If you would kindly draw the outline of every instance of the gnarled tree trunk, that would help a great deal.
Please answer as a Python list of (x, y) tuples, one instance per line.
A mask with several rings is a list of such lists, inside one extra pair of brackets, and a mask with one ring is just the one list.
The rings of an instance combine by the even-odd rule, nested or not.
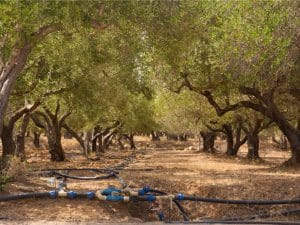
[(71, 136), (72, 137), (74, 137), (78, 142), (82, 148), (83, 150), (84, 155), (87, 156), (88, 156), (86, 146), (83, 139), (79, 136), (77, 132), (76, 132), (72, 129), (65, 123), (64, 122), (63, 126)]
[(203, 146), (202, 150), (205, 152), (207, 152), (214, 153), (215, 151), (214, 145), (216, 136), (215, 132), (207, 132), (201, 131), (200, 134), (203, 140)]
[(40, 111), (37, 112), (33, 115), (31, 117), (37, 126), (45, 129), (45, 132), (48, 140), (49, 152), (51, 156), (51, 160), (54, 161), (64, 161), (65, 159), (65, 155), (61, 142), (61, 130), (65, 120), (70, 114), (72, 112), (68, 112), (64, 113), (60, 118), (59, 116), (60, 106), (58, 102), (55, 111), (55, 113), (52, 113), (48, 108), (44, 107), (44, 109), (45, 113)]
[(151, 140), (154, 141), (160, 141), (160, 138), (158, 133), (154, 131), (151, 131)]
[(40, 146), (40, 138), (41, 132), (35, 131), (33, 132), (34, 136), (33, 143), (36, 148), (39, 148)]
[(15, 127), (8, 125), (3, 125), (2, 135), (1, 136), (2, 146), (3, 150), (2, 155), (4, 157), (8, 155), (15, 155), (15, 151), (16, 145), (13, 136), (13, 128)]
[(124, 134), (124, 137), (129, 141), (130, 149), (136, 149), (136, 147), (134, 141), (134, 137), (133, 133), (129, 133), (131, 134)]
[(253, 133), (247, 133), (247, 143), (248, 149), (247, 158), (251, 160), (255, 160), (260, 158), (259, 153), (259, 138), (257, 133), (255, 132)]
[(25, 160), (26, 157), (25, 152), (25, 139), (26, 135), (27, 127), (29, 123), (30, 117), (29, 113), (28, 113), (24, 115), (23, 118), (19, 133), (16, 136), (16, 155), (21, 158), (22, 161)]
[[(238, 123), (234, 133), (234, 131), (234, 130), (230, 124), (223, 124), (224, 132), (226, 135), (227, 145), (226, 154), (230, 156), (236, 156), (240, 148), (247, 140), (247, 136), (241, 139), (241, 130), (242, 130), (240, 121)], [(234, 139), (234, 135), (235, 133), (235, 142)]]

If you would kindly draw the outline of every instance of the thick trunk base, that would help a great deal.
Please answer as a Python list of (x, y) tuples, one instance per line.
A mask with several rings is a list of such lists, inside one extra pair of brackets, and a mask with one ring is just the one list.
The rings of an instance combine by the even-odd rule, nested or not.
[(248, 148), (247, 159), (252, 160), (256, 160), (260, 159), (259, 154), (259, 137), (256, 135), (247, 135), (247, 144)]

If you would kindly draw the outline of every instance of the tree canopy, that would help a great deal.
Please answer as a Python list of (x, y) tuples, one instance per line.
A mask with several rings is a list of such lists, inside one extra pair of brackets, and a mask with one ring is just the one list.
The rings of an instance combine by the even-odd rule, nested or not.
[(244, 132), (250, 145), (253, 138), (257, 141), (258, 133), (272, 124), (276, 125), (288, 139), (292, 151), (291, 163), (300, 163), (300, 106), (299, 45), (300, 6), (298, 1), (109, 1), (16, 1), (0, 1), (0, 94), (0, 133), (12, 131), (15, 123), (20, 124), (22, 115), (33, 114), (36, 125), (49, 117), (55, 120), (61, 115), (61, 128), (68, 125), (77, 131), (88, 131), (94, 129), (94, 137), (109, 138), (118, 131), (120, 134), (149, 133), (153, 131), (163, 131), (183, 133), (218, 130), (230, 136), (230, 132), (239, 136)]

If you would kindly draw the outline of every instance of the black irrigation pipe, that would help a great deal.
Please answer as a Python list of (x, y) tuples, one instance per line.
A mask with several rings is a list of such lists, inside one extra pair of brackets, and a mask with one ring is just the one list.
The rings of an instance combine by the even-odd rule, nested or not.
[[(61, 177), (72, 179), (83, 180), (100, 180), (104, 179), (113, 178), (114, 177), (119, 178), (119, 177), (115, 175), (118, 174), (120, 169), (121, 170), (124, 169), (133, 159), (135, 156), (135, 154), (133, 154), (124, 159), (124, 162), (116, 166), (109, 168), (98, 169), (96, 168), (68, 168), (48, 169), (44, 169), (41, 171), (48, 171), (48, 173), (47, 175), (51, 176), (55, 175)], [(91, 171), (105, 173), (109, 173), (108, 175), (91, 177), (87, 177), (75, 176), (63, 173), (57, 172), (58, 170), (65, 171)]]
[(48, 192), (35, 192), (31, 193), (26, 193), (10, 195), (1, 196), (0, 194), (0, 201), (6, 201), (22, 199), (33, 198), (43, 198), (50, 197), (50, 193)]
[(41, 169), (41, 171), (50, 171), (48, 172), (57, 171), (59, 170), (60, 171), (90, 171), (102, 173), (106, 173), (111, 172), (117, 173), (119, 172), (114, 170), (103, 168), (49, 168), (47, 169)]
[(110, 173), (110, 174), (102, 176), (88, 177), (73, 176), (71, 175), (60, 173), (56, 171), (52, 171), (52, 174), (57, 176), (67, 178), (81, 180), (101, 180), (110, 178), (115, 177), (116, 177), (115, 173), (113, 172)]
[(300, 198), (296, 199), (286, 200), (235, 200), (225, 199), (209, 198), (194, 196), (188, 196), (184, 195), (181, 200), (195, 201), (198, 202), (218, 203), (223, 204), (237, 204), (256, 205), (269, 205), (288, 204), (300, 204)]
[(243, 221), (244, 220), (237, 221), (233, 221), (215, 220), (202, 220), (198, 221), (183, 222), (177, 221), (167, 221), (164, 223), (171, 224), (255, 224), (270, 224), (287, 225), (300, 225), (300, 221), (247, 221), (249, 220)]
[(272, 213), (268, 212), (266, 213), (262, 213), (254, 215), (241, 217), (230, 217), (222, 219), (223, 220), (229, 221), (242, 220), (252, 220), (265, 218), (269, 218), (275, 216), (288, 216), (292, 214), (300, 213), (300, 208), (295, 208), (297, 209), (291, 209), (283, 210)]

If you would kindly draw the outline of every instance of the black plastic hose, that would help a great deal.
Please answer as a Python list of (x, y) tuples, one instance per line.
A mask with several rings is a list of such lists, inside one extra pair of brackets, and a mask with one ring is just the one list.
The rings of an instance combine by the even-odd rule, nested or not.
[(0, 196), (0, 201), (6, 201), (22, 199), (31, 198), (35, 198), (50, 197), (50, 196), (49, 192), (34, 192), (32, 193), (25, 193), (12, 195), (8, 195)]
[(230, 204), (239, 204), (258, 205), (268, 205), (287, 204), (300, 204), (300, 199), (282, 200), (235, 200), (225, 199), (209, 198), (193, 196), (188, 196), (184, 195), (182, 200), (192, 201), (207, 202), (211, 203)]
[(81, 180), (99, 180), (106, 179), (114, 177), (116, 177), (115, 174), (116, 173), (111, 173), (107, 175), (100, 176), (88, 177), (83, 177), (70, 175), (62, 173), (60, 173), (56, 171), (52, 171), (52, 174), (57, 176), (67, 178)]
[(41, 171), (57, 171), (59, 170), (64, 171), (62, 170), (67, 171), (90, 171), (104, 173), (111, 172), (118, 173), (118, 171), (114, 171), (110, 169), (102, 168), (50, 168), (46, 169), (42, 169)]
[(253, 220), (261, 218), (268, 218), (276, 216), (290, 216), (288, 215), (293, 214), (300, 213), (300, 208), (296, 208), (298, 209), (293, 209), (283, 210), (272, 213), (268, 212), (266, 213), (262, 213), (254, 215), (245, 216), (241, 217), (230, 217), (222, 219), (223, 220), (230, 221), (247, 220)]
[(169, 221), (164, 223), (175, 224), (270, 224), (287, 225), (300, 225), (300, 221), (232, 221), (214, 220), (202, 220), (198, 221), (183, 222), (177, 221)]

